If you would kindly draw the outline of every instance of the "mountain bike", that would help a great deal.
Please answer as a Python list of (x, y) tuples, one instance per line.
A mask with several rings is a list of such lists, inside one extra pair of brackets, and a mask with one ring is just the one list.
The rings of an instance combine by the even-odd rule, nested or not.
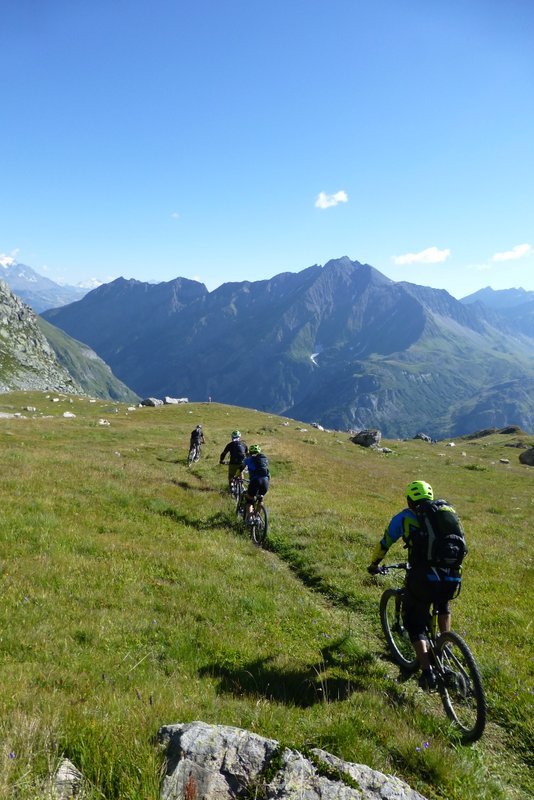
[[(240, 474), (232, 477), (229, 487), (230, 494), (232, 498), (236, 503), (238, 505), (242, 495), (244, 491), (244, 481)], [(226, 466), (228, 462), (220, 462), (221, 464)]]
[(190, 448), (188, 455), (187, 463), (188, 467), (193, 463), (199, 461), (201, 454), (201, 448), (200, 444), (193, 444)]
[[(439, 633), (437, 609), (433, 607), (429, 626), (426, 631), (429, 659), (436, 675), (437, 687), (445, 712), (461, 736), (461, 742), (468, 743), (476, 741), (482, 736), (486, 723), (487, 707), (486, 696), (477, 664), (468, 646), (460, 635), (452, 631)], [(380, 618), (383, 631), (394, 662), (407, 674), (416, 673), (419, 665), (407, 632), (403, 625), (403, 604), (405, 593), (404, 587), (386, 588), (381, 597), (380, 606)], [(381, 566), (378, 574), (386, 575), (393, 570), (408, 570), (408, 563), (400, 563)]]
[(268, 525), (268, 512), (263, 502), (264, 496), (260, 494), (254, 498), (252, 512), (246, 520), (245, 518), (247, 501), (246, 500), (246, 494), (243, 488), (243, 490), (236, 507), (236, 516), (250, 531), (251, 538), (255, 544), (262, 545), (265, 541), (267, 537)]

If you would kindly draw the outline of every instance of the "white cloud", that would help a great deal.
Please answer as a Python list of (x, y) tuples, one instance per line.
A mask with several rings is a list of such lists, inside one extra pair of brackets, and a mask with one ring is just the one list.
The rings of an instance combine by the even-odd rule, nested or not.
[(178, 219), (180, 218), (180, 214), (177, 212), (172, 212), (171, 214), (171, 218), (174, 219)]
[(325, 192), (320, 192), (315, 202), (315, 207), (317, 208), (324, 209), (337, 206), (340, 203), (344, 203), (348, 202), (348, 194), (342, 190), (328, 196)]
[(508, 251), (495, 253), (492, 257), (492, 262), (497, 262), (515, 260), (531, 254), (534, 252), (532, 246), (526, 243), (524, 244), (517, 245)]
[(394, 263), (398, 265), (407, 265), (417, 263), (427, 264), (442, 263), (451, 255), (451, 249), (446, 249), (440, 250), (436, 247), (430, 247), (418, 253), (409, 253), (399, 256), (394, 256), (393, 259)]

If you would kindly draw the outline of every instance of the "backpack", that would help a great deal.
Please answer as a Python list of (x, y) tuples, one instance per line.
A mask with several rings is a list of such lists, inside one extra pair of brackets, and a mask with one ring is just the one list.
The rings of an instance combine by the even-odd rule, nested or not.
[(254, 477), (269, 477), (269, 462), (267, 457), (263, 453), (259, 453), (252, 457), (254, 464)]
[(235, 464), (242, 463), (245, 457), (246, 452), (247, 448), (245, 443), (241, 441), (237, 441), (231, 443), (228, 448), (231, 463)]
[(414, 510), (420, 525), (419, 530), (413, 533), (410, 559), (413, 565), (425, 565), (435, 567), (459, 569), (467, 552), (465, 536), (461, 521), (453, 507), (445, 500), (425, 500), (417, 503)]

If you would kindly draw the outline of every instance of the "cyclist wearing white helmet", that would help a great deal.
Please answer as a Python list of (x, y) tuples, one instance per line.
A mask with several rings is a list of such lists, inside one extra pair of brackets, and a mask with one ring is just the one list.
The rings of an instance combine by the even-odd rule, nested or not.
[(223, 464), (227, 454), (229, 455), (228, 474), (228, 481), (230, 488), (234, 477), (241, 477), (245, 468), (244, 464), (244, 460), (248, 452), (248, 448), (245, 442), (241, 438), (240, 430), (233, 430), (231, 436), (231, 441), (225, 447), (220, 456), (219, 464)]

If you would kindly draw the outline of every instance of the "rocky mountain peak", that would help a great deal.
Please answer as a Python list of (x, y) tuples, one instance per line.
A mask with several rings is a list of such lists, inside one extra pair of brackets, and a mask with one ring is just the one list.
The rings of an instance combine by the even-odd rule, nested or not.
[(38, 327), (35, 312), (18, 297), (14, 294), (6, 283), (0, 279), (0, 391), (4, 392), (14, 390), (46, 390), (76, 394), (82, 391), (65, 369), (59, 363), (52, 348)]

